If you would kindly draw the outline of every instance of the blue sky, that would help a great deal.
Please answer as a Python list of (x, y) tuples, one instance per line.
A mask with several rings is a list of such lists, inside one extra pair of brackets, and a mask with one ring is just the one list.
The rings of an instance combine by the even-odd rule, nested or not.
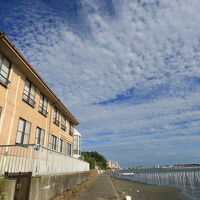
[(79, 120), (80, 124), (77, 128), (83, 136), (83, 150), (99, 151), (108, 159), (119, 162), (121, 166), (155, 165), (185, 163), (200, 163), (200, 25), (200, 0), (194, 0), (102, 0), (84, 0), (80, 1), (62, 0), (55, 1), (51, 0), (36, 0), (32, 1), (24, 0), (9, 0), (0, 2), (0, 27), (34, 67), (57, 95), (75, 116)]

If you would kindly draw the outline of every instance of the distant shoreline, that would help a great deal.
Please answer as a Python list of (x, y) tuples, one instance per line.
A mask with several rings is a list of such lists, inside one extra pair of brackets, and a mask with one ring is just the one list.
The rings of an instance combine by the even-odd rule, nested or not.
[(179, 167), (181, 168), (177, 167), (165, 167), (154, 168), (152, 167), (153, 168), (149, 167), (144, 168), (146, 167), (142, 168), (125, 168), (117, 169), (113, 170), (116, 171), (131, 170), (136, 170), (151, 169), (187, 169), (200, 168), (200, 166), (195, 166), (197, 167), (194, 166), (190, 166), (192, 167)]
[(113, 184), (121, 197), (128, 195), (132, 197), (132, 199), (137, 200), (189, 200), (189, 198), (184, 196), (182, 193), (181, 189), (175, 187), (169, 186), (164, 186), (154, 185), (146, 183), (134, 181), (128, 179), (112, 177), (111, 175), (111, 179), (113, 183)]

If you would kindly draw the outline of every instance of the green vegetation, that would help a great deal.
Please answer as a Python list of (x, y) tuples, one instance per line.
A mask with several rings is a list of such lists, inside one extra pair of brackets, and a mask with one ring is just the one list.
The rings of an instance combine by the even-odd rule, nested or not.
[(102, 170), (107, 168), (106, 161), (105, 157), (97, 152), (95, 151), (96, 152), (90, 151), (92, 152), (82, 152), (82, 154), (80, 155), (84, 156), (84, 160), (90, 164), (90, 169), (95, 169), (95, 166), (98, 166), (101, 170), (102, 168)]
[(6, 182), (6, 180), (5, 179), (0, 177), (0, 200), (6, 200), (6, 198), (4, 194), (4, 189)]

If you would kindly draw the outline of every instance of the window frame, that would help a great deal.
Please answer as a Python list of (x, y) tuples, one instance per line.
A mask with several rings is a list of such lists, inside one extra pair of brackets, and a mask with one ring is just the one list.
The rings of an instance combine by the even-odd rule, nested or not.
[[(43, 146), (44, 146), (45, 136), (45, 130), (37, 126), (36, 129), (35, 140), (35, 144), (37, 144)], [(38, 138), (37, 136), (37, 130), (39, 130), (38, 134), (39, 132), (39, 134)], [(42, 139), (41, 139), (42, 137), (41, 138), (42, 135), (43, 134), (43, 142)], [(42, 141), (42, 145), (41, 142), (41, 141)], [(37, 143), (36, 141), (37, 139)]]
[[(72, 156), (72, 144), (71, 144), (67, 142), (66, 143), (66, 155), (71, 156)], [(70, 148), (69, 149), (69, 147), (70, 147)], [(69, 154), (69, 152), (70, 152), (70, 153)]]
[(79, 143), (78, 140), (78, 138), (79, 140), (78, 135), (74, 135), (74, 146), (73, 144), (74, 150), (78, 151), (79, 144), (78, 146)]
[(65, 131), (66, 129), (66, 118), (62, 113), (61, 118), (61, 129)]
[(50, 135), (49, 148), (53, 150), (57, 151), (58, 147), (58, 139), (55, 135), (51, 134)]
[[(32, 107), (34, 108), (36, 103), (35, 100), (36, 91), (36, 87), (32, 82), (27, 79), (26, 79), (23, 92), (22, 99), (22, 100)], [(31, 98), (31, 94), (32, 96), (31, 91), (32, 87), (34, 87), (35, 88), (34, 93), (35, 91), (34, 95), (34, 99)], [(28, 86), (29, 91), (26, 91), (25, 89), (27, 81), (29, 84), (29, 88)], [(33, 103), (32, 105), (30, 102), (31, 100)], [(28, 94), (25, 94), (25, 92), (28, 92)]]
[[(32, 126), (31, 122), (28, 121), (20, 117), (18, 121), (18, 124), (16, 138), (15, 143), (17, 144), (21, 144), (21, 145), (25, 144), (24, 141), (25, 135), (28, 135), (28, 143), (29, 144), (31, 129), (31, 124)], [(29, 133), (27, 133), (29, 134), (25, 133), (26, 129), (26, 127), (29, 122), (30, 128)], [(19, 127), (20, 123), (20, 120), (23, 121), (23, 126), (22, 131), (19, 130), (20, 126)], [(17, 140), (19, 132), (21, 132), (20, 141), (21, 142), (17, 142)]]
[(60, 139), (60, 152), (63, 153), (64, 153), (64, 140)]
[(72, 123), (70, 121), (69, 124), (69, 135), (73, 136), (73, 129), (74, 127)]
[[(12, 63), (11, 62), (5, 55), (4, 57), (4, 54), (0, 52), (0, 57), (2, 54), (2, 61), (0, 58), (0, 84), (5, 87), (7, 88), (10, 82), (9, 79), (10, 71)], [(4, 59), (9, 63), (8, 72), (6, 72), (2, 69)], [(5, 74), (6, 73), (6, 77), (2, 74), (2, 70)], [(1, 78), (5, 79), (5, 82), (2, 81)]]
[[(48, 109), (48, 100), (46, 96), (41, 93), (40, 94), (40, 98), (39, 102), (38, 111), (40, 113), (46, 117), (47, 117), (48, 113), (47, 111)], [(47, 104), (45, 108), (45, 103), (44, 105), (45, 102), (45, 98), (47, 103)], [(41, 102), (42, 100), (42, 104), (41, 106)], [(41, 111), (40, 109), (41, 107)]]
[(60, 123), (59, 119), (59, 115), (60, 113), (57, 107), (54, 107), (54, 112), (53, 119), (53, 123), (57, 125), (58, 127)]

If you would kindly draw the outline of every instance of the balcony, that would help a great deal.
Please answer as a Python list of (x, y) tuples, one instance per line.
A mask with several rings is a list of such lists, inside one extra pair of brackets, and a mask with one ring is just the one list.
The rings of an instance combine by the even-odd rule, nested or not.
[(5, 87), (7, 88), (9, 83), (11, 82), (1, 74), (0, 75), (0, 84), (1, 84)]
[(47, 109), (46, 111), (43, 107), (39, 106), (38, 108), (38, 112), (45, 116), (46, 118), (48, 114)]
[(65, 124), (61, 124), (61, 129), (65, 131), (66, 129), (66, 125)]
[(29, 96), (24, 93), (23, 94), (23, 98), (22, 96), (23, 101), (24, 101), (34, 108), (36, 103), (33, 99), (29, 98), (31, 97)]
[(55, 117), (53, 120), (53, 123), (57, 125), (58, 127), (60, 123), (59, 120), (58, 121)]

